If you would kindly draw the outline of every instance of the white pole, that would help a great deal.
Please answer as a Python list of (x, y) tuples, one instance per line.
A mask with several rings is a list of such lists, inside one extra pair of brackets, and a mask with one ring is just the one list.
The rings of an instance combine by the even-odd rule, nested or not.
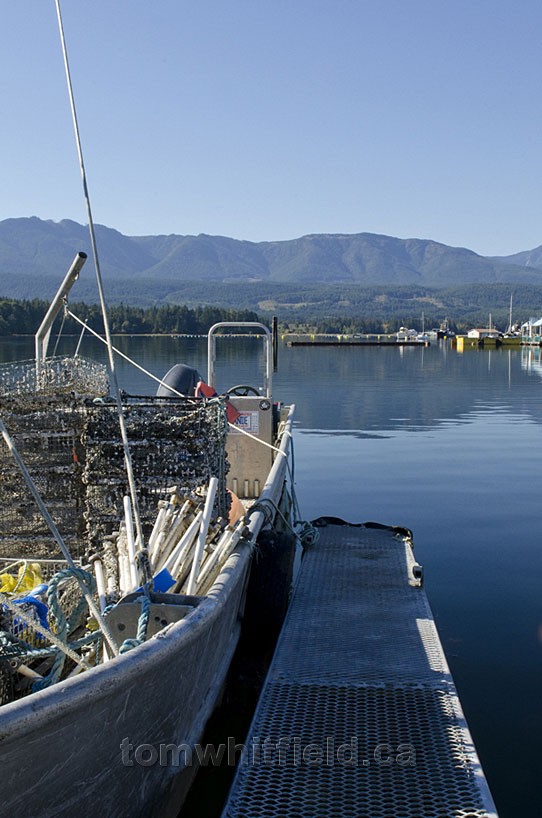
[(127, 539), (127, 545), (129, 566), (131, 585), (131, 591), (139, 586), (139, 582), (135, 552), (135, 544), (132, 511), (131, 501), (129, 496), (124, 496), (123, 500)]
[(99, 604), (102, 614), (105, 609), (107, 602), (105, 581), (103, 565), (101, 558), (96, 554), (91, 560), (94, 570)]
[(196, 527), (190, 540), (187, 540), (182, 550), (178, 553), (178, 557), (171, 572), (172, 576), (176, 579), (177, 584), (182, 583), (186, 577), (187, 571), (187, 566), (193, 556), (193, 552), (198, 532)]
[(150, 563), (154, 568), (162, 552), (164, 544), (174, 524), (174, 517), (176, 510), (170, 502), (166, 508), (161, 508), (151, 536), (148, 547)]
[[(199, 511), (184, 534), (182, 536), (169, 556), (163, 565), (159, 565), (161, 570), (165, 569), (174, 576), (173, 571), (174, 568), (179, 561), (179, 558), (186, 546), (191, 544), (197, 533), (198, 528), (200, 527), (203, 513)], [(159, 566), (157, 565), (156, 570), (158, 570)]]
[[(21, 675), (34, 680), (43, 679), (43, 676), (38, 673), (34, 670), (23, 664), (22, 664), (17, 667), (17, 672)], [(78, 668), (81, 666), (77, 666)]]
[(149, 538), (148, 546), (149, 558), (151, 562), (153, 560), (155, 543), (162, 528), (164, 518), (167, 512), (167, 508), (166, 501), (160, 501), (159, 511), (154, 524), (153, 529)]
[(234, 531), (230, 539), (226, 541), (219, 556), (210, 569), (207, 572), (207, 560), (205, 561), (203, 570), (198, 578), (198, 582), (196, 594), (202, 596), (208, 593), (230, 555), (236, 547), (244, 532), (244, 527), (242, 526)]
[(132, 590), (131, 585), (131, 581), (129, 561), (127, 550), (127, 539), (125, 535), (124, 524), (119, 533), (117, 540), (117, 548), (119, 572), (119, 586), (122, 594), (127, 594)]
[(157, 570), (159, 565), (161, 565), (167, 561), (172, 551), (177, 548), (178, 542), (187, 528), (189, 523), (188, 519), (193, 503), (188, 499), (181, 509), (174, 510), (172, 515), (167, 519), (162, 531), (156, 540), (151, 562), (153, 569)]
[(204, 551), (206, 538), (209, 526), (217, 488), (218, 484), (218, 478), (211, 476), (206, 499), (196, 548), (191, 571), (187, 586), (187, 595), (194, 594), (198, 574)]
[(197, 580), (198, 591), (217, 563), (221, 562), (224, 551), (231, 543), (237, 544), (245, 524), (238, 524), (236, 530), (228, 527), (221, 537), (214, 551), (203, 562)]

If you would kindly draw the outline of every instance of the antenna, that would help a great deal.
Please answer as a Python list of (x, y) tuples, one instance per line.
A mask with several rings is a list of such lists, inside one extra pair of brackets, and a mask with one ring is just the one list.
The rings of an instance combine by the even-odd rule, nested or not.
[(78, 123), (70, 71), (65, 37), (60, 6), (60, 0), (55, 1), (63, 56), (69, 97), (78, 155), (89, 224), (89, 230), (100, 302), (108, 353), (108, 361), (113, 392), (116, 403), (120, 429), (124, 452), (125, 464), (140, 549), (144, 548), (143, 533), (140, 516), (130, 450), (120, 392), (117, 378), (107, 310), (102, 280), (95, 232)]

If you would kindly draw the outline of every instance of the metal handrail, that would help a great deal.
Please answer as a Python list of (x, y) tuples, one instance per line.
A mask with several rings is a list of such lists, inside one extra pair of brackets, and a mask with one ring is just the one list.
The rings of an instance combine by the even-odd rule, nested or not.
[(263, 324), (259, 322), (218, 322), (211, 327), (208, 332), (208, 366), (207, 383), (216, 390), (215, 375), (216, 351), (216, 331), (221, 328), (254, 329), (258, 329), (259, 333), (249, 333), (258, 335), (263, 334), (266, 362), (264, 376), (263, 393), (267, 398), (271, 398), (272, 390), (272, 375), (273, 367), (272, 338), (271, 331)]

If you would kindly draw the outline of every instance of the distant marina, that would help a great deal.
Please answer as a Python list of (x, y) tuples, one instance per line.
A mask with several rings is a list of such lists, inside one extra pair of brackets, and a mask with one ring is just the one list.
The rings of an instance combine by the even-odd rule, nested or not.
[(425, 330), (423, 312), (421, 331), (403, 326), (393, 333), (331, 333), (291, 332), (282, 334), (282, 340), (288, 347), (305, 346), (402, 346), (426, 347), (435, 342), (447, 341), (459, 352), (476, 349), (514, 348), (521, 346), (535, 346), (542, 347), (542, 317), (531, 317), (521, 324), (512, 322), (512, 300), (511, 298), (509, 324), (504, 332), (493, 326), (491, 312), (487, 327), (476, 327), (462, 333), (455, 333), (451, 329), (447, 318), (442, 322), (439, 329)]
[(288, 334), (283, 336), (283, 340), (286, 345), (291, 347), (302, 346), (403, 346), (429, 346), (429, 340), (419, 341), (417, 339), (407, 338), (397, 339), (397, 333), (392, 334), (357, 334), (353, 335), (337, 334), (312, 334), (300, 335)]
[(422, 314), (422, 330), (401, 326), (398, 331), (391, 333), (300, 333), (290, 332), (282, 335), (283, 342), (289, 347), (306, 346), (365, 346), (369, 347), (380, 346), (401, 346), (428, 347), (431, 343), (447, 341), (459, 352), (475, 349), (489, 349), (518, 347), (522, 345), (529, 346), (542, 346), (542, 318), (530, 318), (522, 324), (513, 324), (510, 310), (510, 321), (504, 333), (493, 326), (490, 313), (488, 327), (476, 327), (465, 333), (457, 334), (451, 330), (447, 320), (442, 323), (439, 329), (425, 330)]
[(541, 335), (536, 335), (526, 337), (519, 334), (510, 335), (489, 329), (474, 329), (465, 335), (441, 335), (436, 332), (419, 333), (415, 330), (406, 330), (402, 328), (398, 332), (389, 334), (298, 334), (290, 333), (282, 336), (283, 342), (290, 347), (316, 346), (369, 347), (381, 346), (392, 347), (412, 347), (423, 348), (440, 341), (449, 343), (460, 352), (472, 349), (493, 349), (503, 347), (517, 347), (522, 344), (535, 345), (542, 345)]

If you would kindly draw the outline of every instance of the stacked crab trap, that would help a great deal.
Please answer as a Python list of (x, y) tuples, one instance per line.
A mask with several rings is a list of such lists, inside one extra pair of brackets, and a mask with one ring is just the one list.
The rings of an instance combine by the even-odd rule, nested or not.
[[(80, 585), (86, 586), (98, 603), (102, 614), (124, 596), (146, 584), (155, 592), (179, 591), (200, 592), (215, 580), (223, 559), (236, 540), (228, 523), (230, 496), (226, 488), (227, 461), (225, 451), (227, 421), (221, 400), (136, 398), (124, 399), (122, 406), (129, 440), (132, 470), (137, 488), (138, 511), (146, 548), (142, 548), (134, 529), (116, 403), (107, 397), (107, 372), (104, 366), (78, 357), (47, 359), (37, 371), (35, 362), (10, 364), (0, 367), (0, 409), (4, 427), (25, 466), (32, 482), (73, 560), (67, 561), (8, 445), (0, 441), (0, 705), (108, 658), (102, 629), (87, 606)], [(137, 616), (131, 640), (115, 639), (120, 652), (145, 639), (149, 618), (148, 603), (146, 616)], [(190, 576), (205, 511), (206, 515), (206, 543), (195, 576)]]

